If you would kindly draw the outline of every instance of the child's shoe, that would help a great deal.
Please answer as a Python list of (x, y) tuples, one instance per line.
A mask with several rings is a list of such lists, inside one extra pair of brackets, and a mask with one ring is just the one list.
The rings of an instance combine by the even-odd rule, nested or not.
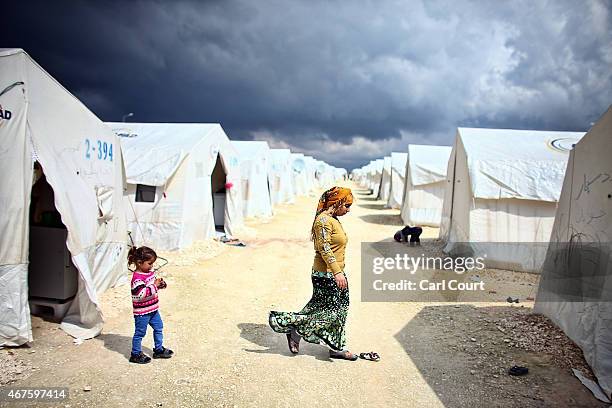
[(173, 351), (167, 348), (163, 347), (162, 348), (158, 350), (154, 350), (153, 357), (154, 359), (161, 358), (171, 358), (174, 353)]
[(146, 355), (142, 352), (141, 353), (137, 355), (133, 355), (133, 353), (130, 357), (129, 362), (133, 363), (142, 364), (146, 364), (150, 362), (151, 358)]

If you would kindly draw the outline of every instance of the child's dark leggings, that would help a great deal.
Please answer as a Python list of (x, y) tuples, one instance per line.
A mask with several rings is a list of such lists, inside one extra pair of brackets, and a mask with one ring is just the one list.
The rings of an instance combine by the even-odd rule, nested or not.
[(423, 231), (421, 227), (413, 227), (407, 226), (401, 230), (402, 238), (403, 243), (408, 241), (408, 236), (410, 236), (410, 242), (413, 243), (420, 243), (420, 238), (419, 238)]

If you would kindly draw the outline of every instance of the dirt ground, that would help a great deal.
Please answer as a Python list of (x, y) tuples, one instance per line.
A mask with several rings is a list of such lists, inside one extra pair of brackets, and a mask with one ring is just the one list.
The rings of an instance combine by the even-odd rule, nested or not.
[[(282, 206), (272, 220), (264, 223), (250, 222), (244, 237), (247, 247), (198, 246), (197, 253), (168, 254), (170, 264), (162, 269), (169, 286), (160, 295), (160, 310), (164, 320), (164, 343), (177, 353), (170, 360), (154, 360), (146, 366), (128, 363), (133, 326), (128, 286), (117, 287), (102, 295), (106, 322), (102, 335), (78, 345), (55, 324), (33, 316), (33, 342), (28, 346), (0, 350), (0, 369), (4, 385), (14, 387), (70, 387), (70, 398), (56, 406), (69, 407), (115, 406), (170, 407), (220, 406), (237, 407), (358, 406), (407, 407), (508, 407), (603, 406), (573, 376), (569, 367), (586, 369), (579, 351), (564, 336), (530, 313), (533, 303), (523, 299), (535, 296), (538, 276), (512, 273), (498, 274), (501, 301), (472, 303), (430, 302), (360, 302), (360, 242), (389, 240), (402, 224), (397, 210), (385, 210), (382, 203), (356, 188), (356, 202), (348, 215), (340, 219), (349, 237), (347, 264), (351, 303), (347, 327), (349, 349), (358, 352), (376, 350), (382, 357), (381, 362), (331, 360), (325, 347), (302, 342), (300, 355), (289, 354), (285, 336), (273, 332), (267, 324), (268, 310), (300, 310), (311, 294), (310, 271), (313, 255), (309, 231), (318, 196), (299, 197), (294, 205)], [(505, 371), (514, 364), (529, 366), (529, 375), (511, 378)], [(505, 303), (503, 290), (521, 298), (520, 304)], [(437, 229), (426, 228), (424, 234), (434, 246)], [(152, 338), (150, 331), (143, 343), (145, 353), (151, 354)], [(206, 260), (207, 248), (217, 256)]]

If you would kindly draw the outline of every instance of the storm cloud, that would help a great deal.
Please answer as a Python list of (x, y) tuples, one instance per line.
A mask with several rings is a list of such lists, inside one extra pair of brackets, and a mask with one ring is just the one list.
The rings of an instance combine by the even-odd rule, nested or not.
[(406, 151), (408, 143), (452, 145), (457, 126), (467, 126), (585, 131), (612, 103), (612, 6), (607, 0), (527, 1), (308, 1), (221, 1), (199, 2), (134, 1), (100, 2), (21, 2), (3, 9), (2, 46), (23, 48), (104, 121), (118, 121), (126, 112), (134, 112), (134, 122), (220, 122), (231, 138), (267, 140), (275, 147), (287, 147), (350, 169), (394, 151)]

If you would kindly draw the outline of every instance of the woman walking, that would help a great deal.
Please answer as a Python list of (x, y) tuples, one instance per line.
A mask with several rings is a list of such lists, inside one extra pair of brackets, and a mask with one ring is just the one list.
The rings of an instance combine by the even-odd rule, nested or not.
[(345, 325), (349, 304), (348, 282), (344, 273), (345, 264), (344, 260), (347, 237), (338, 218), (348, 213), (353, 200), (352, 192), (349, 188), (333, 187), (323, 193), (319, 201), (311, 232), (311, 238), (314, 242), (315, 254), (311, 277), (313, 286), (313, 293), (311, 299), (300, 312), (286, 312), (270, 311), (269, 322), (272, 329), (279, 333), (286, 333), (290, 351), (294, 354), (299, 353), (299, 343), (301, 338), (308, 342), (318, 344), (322, 342), (330, 347), (330, 357), (355, 361), (358, 356), (344, 349), (346, 343), (345, 332)]

